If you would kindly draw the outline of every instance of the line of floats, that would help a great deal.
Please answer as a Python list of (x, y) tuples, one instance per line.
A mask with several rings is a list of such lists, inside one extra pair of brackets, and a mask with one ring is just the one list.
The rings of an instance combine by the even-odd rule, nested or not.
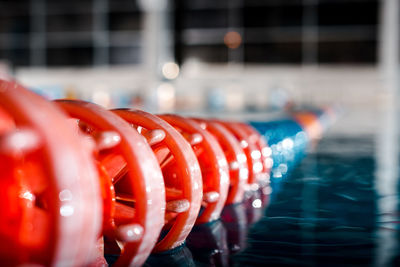
[(331, 108), (297, 111), (275, 120), (248, 123), (216, 119), (190, 118), (171, 114), (153, 115), (140, 110), (122, 109), (109, 110), (94, 104), (78, 100), (46, 100), (14, 82), (0, 81), (0, 204), (2, 216), (0, 220), (0, 261), (3, 266), (102, 266), (142, 266), (150, 255), (158, 255), (175, 250), (185, 244), (193, 248), (192, 253), (197, 253), (205, 243), (209, 249), (213, 238), (199, 230), (209, 227), (211, 232), (231, 234), (223, 237), (232, 254), (239, 249), (243, 240), (243, 231), (232, 227), (243, 227), (243, 220), (249, 224), (256, 220), (253, 210), (265, 206), (271, 191), (270, 182), (288, 173), (305, 152), (309, 144), (319, 139), (324, 131), (335, 119), (335, 110)]

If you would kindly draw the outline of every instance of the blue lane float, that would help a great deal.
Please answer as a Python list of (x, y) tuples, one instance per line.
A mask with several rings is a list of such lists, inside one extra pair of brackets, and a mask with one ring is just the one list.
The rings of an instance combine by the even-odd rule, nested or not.
[(279, 191), (280, 180), (288, 175), (305, 156), (309, 148), (315, 146), (322, 135), (336, 119), (336, 112), (334, 108), (328, 108), (318, 109), (316, 108), (304, 110), (293, 111), (288, 114), (276, 119), (267, 121), (250, 121), (249, 124), (262, 134), (271, 150), (271, 157), (273, 161), (270, 177), (271, 184), (273, 191)]

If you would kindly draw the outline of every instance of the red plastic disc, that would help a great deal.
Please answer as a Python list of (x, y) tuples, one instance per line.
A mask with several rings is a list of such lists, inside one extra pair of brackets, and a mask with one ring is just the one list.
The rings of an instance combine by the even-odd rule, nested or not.
[(261, 157), (261, 152), (257, 145), (249, 140), (249, 136), (245, 129), (232, 122), (217, 121), (226, 127), (235, 137), (238, 140), (246, 154), (248, 167), (249, 171), (248, 186), (247, 190), (255, 191), (259, 189), (259, 186), (257, 178), (263, 173), (263, 168), (264, 168)]
[(0, 262), (6, 266), (24, 265), (67, 266), (83, 266), (91, 261), (101, 224), (101, 206), (97, 174), (91, 158), (91, 153), (81, 149), (85, 142), (75, 135), (65, 123), (66, 117), (57, 107), (15, 83), (0, 81), (0, 104), (1, 108), (0, 123), (0, 171), (2, 175), (0, 182), (0, 205), (2, 217), (0, 221)]
[(257, 175), (257, 179), (261, 187), (263, 187), (268, 185), (270, 181), (270, 173), (273, 163), (271, 156), (272, 155), (272, 151), (267, 144), (264, 138), (256, 129), (249, 125), (245, 123), (237, 122), (239, 123), (235, 123), (238, 127), (242, 127), (247, 134), (249, 142), (252, 142), (258, 149), (261, 153), (261, 159), (263, 164), (263, 168), (262, 172)]
[(105, 243), (106, 249), (118, 252), (120, 247), (120, 255), (114, 266), (138, 266), (144, 263), (156, 243), (164, 223), (165, 205), (165, 191), (162, 173), (154, 154), (144, 138), (126, 122), (116, 114), (97, 105), (81, 101), (62, 100), (57, 102), (71, 117), (79, 119), (80, 127), (96, 139), (99, 150), (98, 158), (99, 164), (103, 171), (103, 179), (110, 179), (114, 187), (108, 187), (107, 190), (115, 190), (115, 199), (106, 205), (114, 209), (110, 211), (104, 210), (111, 215), (111, 227), (114, 231), (108, 231), (106, 226), (104, 233), (106, 238)]
[[(189, 142), (191, 144), (199, 162), (203, 181), (203, 207), (197, 220), (196, 224), (206, 223), (218, 219), (223, 208), (227, 197), (229, 186), (229, 170), (225, 156), (220, 146), (215, 138), (208, 132), (200, 127), (199, 123), (195, 122), (194, 120), (188, 119), (175, 115), (161, 115), (160, 117), (177, 129)], [(173, 174), (174, 165), (172, 164), (169, 172)]]
[(242, 202), (244, 195), (244, 190), (248, 180), (249, 172), (247, 164), (247, 159), (245, 153), (237, 140), (231, 132), (222, 125), (218, 123), (201, 119), (197, 119), (195, 120), (203, 124), (203, 127), (215, 137), (219, 143), (223, 151), (228, 162), (229, 170), (230, 183), (228, 195), (226, 200), (225, 205)]
[[(123, 110), (114, 110), (114, 112), (133, 125), (145, 136), (147, 137), (157, 158), (163, 172), (166, 189), (167, 206), (166, 215), (165, 236), (159, 241), (154, 249), (155, 252), (172, 249), (182, 244), (190, 232), (195, 222), (200, 209), (202, 198), (202, 178), (200, 168), (196, 156), (191, 147), (176, 129), (160, 118), (154, 115), (142, 111), (125, 109)], [(173, 172), (170, 172), (172, 164), (174, 168)]]

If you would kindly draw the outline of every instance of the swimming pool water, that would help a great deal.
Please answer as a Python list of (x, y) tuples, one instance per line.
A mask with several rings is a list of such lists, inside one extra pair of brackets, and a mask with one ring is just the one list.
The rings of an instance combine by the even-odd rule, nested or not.
[[(310, 151), (304, 159), (285, 177), (272, 179), (272, 193), (268, 198), (266, 208), (252, 209), (245, 205), (239, 205), (231, 208), (228, 212), (229, 223), (212, 225), (193, 231), (192, 240), (177, 251), (150, 257), (147, 266), (155, 266), (161, 263), (173, 266), (324, 266), (395, 266), (400, 264), (400, 254), (398, 224), (400, 220), (397, 182), (393, 184), (397, 187), (386, 190), (381, 189), (382, 161), (378, 159), (376, 151), (378, 145), (374, 136), (333, 136), (323, 139), (314, 151)], [(257, 221), (249, 224), (249, 220)], [(177, 261), (174, 254), (179, 255)]]
[(262, 219), (250, 228), (247, 240), (247, 249), (233, 257), (233, 262), (238, 266), (261, 266), (267, 264), (273, 266), (339, 266), (368, 265), (373, 264), (378, 240), (375, 238), (379, 225), (376, 205), (377, 195), (375, 191), (374, 181), (376, 165), (374, 157), (374, 142), (372, 137), (356, 138), (334, 138), (324, 139), (315, 152), (311, 152), (290, 175), (281, 181), (280, 188), (265, 211)]

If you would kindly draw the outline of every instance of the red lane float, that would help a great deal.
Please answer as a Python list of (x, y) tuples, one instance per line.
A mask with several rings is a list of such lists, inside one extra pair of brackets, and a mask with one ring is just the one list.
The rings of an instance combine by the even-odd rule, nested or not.
[(246, 155), (239, 143), (231, 132), (222, 125), (218, 123), (201, 119), (194, 119), (201, 123), (204, 128), (214, 136), (217, 140), (223, 151), (228, 162), (229, 170), (230, 183), (228, 195), (226, 200), (225, 205), (231, 205), (229, 204), (239, 203), (243, 201), (245, 186), (247, 182), (249, 174)]
[(11, 116), (4, 110), (3, 110), (0, 105), (0, 133), (2, 133), (12, 129), (13, 128), (15, 128), (15, 124)]
[[(142, 111), (121, 109), (112, 111), (117, 114), (140, 131), (140, 133), (146, 137), (154, 152), (157, 158), (163, 173), (166, 190), (167, 205), (164, 230), (166, 232), (164, 237), (158, 242), (153, 251), (156, 252), (172, 249), (182, 244), (190, 232), (195, 222), (201, 206), (203, 188), (202, 187), (202, 178), (200, 168), (196, 156), (191, 147), (177, 130), (160, 118), (156, 116)], [(174, 168), (172, 173), (171, 170), (172, 164)]]
[(85, 141), (75, 135), (71, 129), (64, 123), (67, 117), (53, 104), (25, 89), (15, 83), (0, 81), (0, 170), (1, 174), (0, 185), (0, 206), (1, 210), (0, 231), (0, 263), (5, 266), (29, 265), (62, 266), (84, 266), (92, 261), (96, 242), (101, 226), (101, 201), (97, 173)]
[[(2, 216), (0, 223), (0, 262), (7, 266), (31, 265), (48, 266), (99, 266), (105, 263), (104, 254), (108, 254), (111, 259), (118, 258), (114, 266), (138, 266), (143, 265), (151, 252), (162, 252), (176, 248), (182, 244), (195, 224), (205, 226), (221, 217), (228, 232), (231, 252), (237, 251), (244, 239), (243, 222), (253, 223), (261, 216), (271, 190), (268, 184), (272, 165), (271, 151), (263, 137), (252, 127), (244, 123), (185, 118), (175, 115), (155, 115), (135, 110), (117, 110), (109, 111), (99, 106), (82, 101), (60, 100), (50, 103), (14, 83), (0, 81), (0, 194), (0, 205)], [(295, 121), (314, 139), (318, 139), (326, 126), (316, 113), (304, 111), (292, 113)], [(240, 207), (241, 215), (235, 211)]]
[(253, 191), (257, 191), (259, 188), (258, 180), (264, 176), (263, 169), (264, 171), (264, 166), (261, 157), (261, 152), (257, 145), (249, 139), (249, 133), (239, 125), (231, 122), (217, 121), (226, 127), (235, 137), (239, 142), (244, 151), (247, 158), (247, 163), (249, 171), (249, 176), (247, 184), (245, 190), (250, 192)]
[[(257, 175), (257, 180), (261, 187), (268, 186), (270, 179), (270, 173), (273, 163), (273, 161), (271, 157), (272, 151), (269, 147), (264, 137), (254, 128), (246, 123), (239, 122), (234, 124), (238, 127), (241, 127), (248, 135), (247, 139), (257, 147), (260, 152), (260, 157), (263, 165), (263, 169), (261, 173)], [(252, 152), (255, 153), (259, 154), (256, 152)]]
[[(227, 162), (224, 154), (216, 139), (208, 132), (201, 127), (200, 124), (193, 120), (184, 118), (176, 115), (160, 115), (160, 117), (177, 129), (190, 143), (199, 162), (203, 181), (203, 196), (202, 209), (198, 218), (196, 224), (206, 223), (218, 219), (223, 208), (228, 194), (229, 184), (229, 171)], [(170, 164), (165, 167), (169, 173), (173, 173), (175, 169), (175, 164)]]
[(105, 207), (111, 210), (105, 210), (103, 233), (105, 237), (105, 249), (112, 253), (121, 253), (114, 266), (137, 266), (143, 264), (154, 247), (164, 224), (165, 204), (165, 190), (162, 174), (156, 158), (146, 141), (140, 134), (121, 118), (112, 112), (93, 104), (81, 101), (60, 100), (56, 103), (61, 107), (72, 117), (78, 119), (80, 128), (95, 138), (97, 142), (98, 153), (97, 158), (100, 172), (103, 179), (103, 186), (109, 184), (108, 188), (102, 188), (112, 192), (105, 192), (103, 196), (115, 195), (115, 197), (104, 197)]

